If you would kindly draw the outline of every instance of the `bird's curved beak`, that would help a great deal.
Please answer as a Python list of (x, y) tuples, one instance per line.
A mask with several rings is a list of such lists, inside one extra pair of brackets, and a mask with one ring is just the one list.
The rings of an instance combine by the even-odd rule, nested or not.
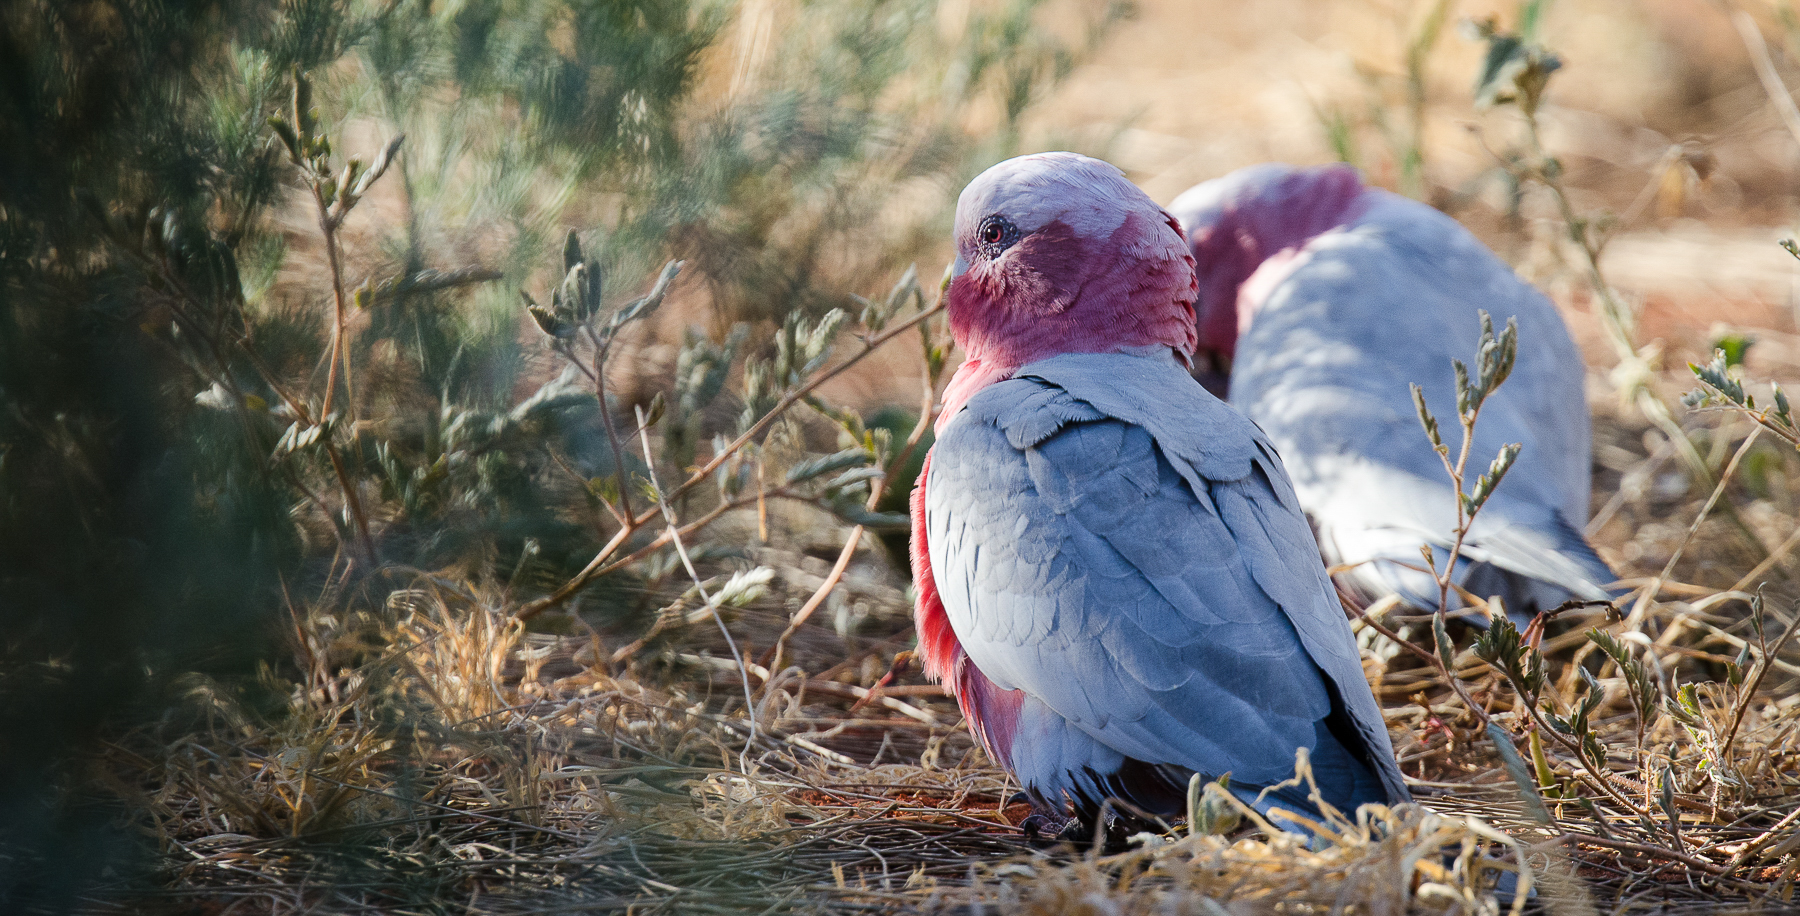
[(944, 287), (947, 288), (950, 283), (967, 272), (969, 266), (960, 253), (959, 253), (948, 269), (943, 282)]

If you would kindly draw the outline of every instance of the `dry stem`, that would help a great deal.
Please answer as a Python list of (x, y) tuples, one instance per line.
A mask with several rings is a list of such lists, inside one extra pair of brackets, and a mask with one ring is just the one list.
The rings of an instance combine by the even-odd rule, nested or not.
[[(891, 340), (921, 324), (942, 310), (944, 303), (941, 296), (932, 306), (865, 341), (864, 348), (838, 365), (807, 380), (785, 396), (766, 414), (694, 472), (682, 483), (664, 496), (665, 500), (676, 500), (708, 480), (710, 475), (746, 445), (767, 430), (775, 420), (821, 385), (844, 372)], [(564, 603), (604, 572), (617, 568), (617, 564), (609, 562), (621, 545), (657, 514), (653, 507), (630, 519), (581, 571), (551, 594), (520, 608), (516, 616), (527, 619)]]

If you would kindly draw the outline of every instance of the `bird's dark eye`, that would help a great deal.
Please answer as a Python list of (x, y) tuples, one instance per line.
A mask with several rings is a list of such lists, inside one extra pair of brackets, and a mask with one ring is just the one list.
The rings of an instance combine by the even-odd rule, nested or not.
[(977, 242), (982, 252), (989, 258), (996, 257), (1018, 240), (1020, 232), (1006, 217), (995, 214), (985, 218), (979, 226), (976, 233)]

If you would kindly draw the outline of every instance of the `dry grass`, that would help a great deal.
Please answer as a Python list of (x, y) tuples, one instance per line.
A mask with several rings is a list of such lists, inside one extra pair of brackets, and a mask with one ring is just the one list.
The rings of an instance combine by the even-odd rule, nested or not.
[[(866, 613), (850, 646), (826, 624), (805, 626), (791, 645), (796, 668), (771, 691), (755, 679), (758, 729), (749, 749), (739, 679), (715, 632), (698, 626), (650, 644), (624, 665), (607, 664), (616, 636), (527, 634), (499, 603), (425, 577), (359, 614), (306, 616), (295, 632), (298, 677), (270, 680), (267, 698), (232, 698), (197, 683), (191, 701), (209, 720), (158, 760), (117, 755), (146, 798), (167, 855), (165, 891), (131, 899), (126, 907), (211, 912), (563, 911), (702, 912), (1293, 913), (1497, 913), (1508, 909), (1485, 890), (1499, 872), (1526, 862), (1540, 897), (1554, 912), (1591, 913), (1590, 895), (1628, 910), (1650, 902), (1685, 913), (1790, 899), (1800, 843), (1800, 708), (1789, 663), (1772, 668), (1724, 758), (1717, 753), (1733, 707), (1730, 685), (1701, 684), (1703, 723), (1692, 731), (1663, 716), (1638, 747), (1619, 679), (1600, 679), (1610, 698), (1595, 715), (1627, 794), (1662, 817), (1656, 794), (1625, 782), (1672, 765), (1680, 836), (1603, 803), (1596, 816), (1573, 801), (1549, 800), (1551, 824), (1532, 820), (1494, 751), (1444, 689), (1401, 655), (1370, 663), (1408, 776), (1420, 777), (1420, 806), (1366, 809), (1330, 824), (1314, 846), (1252, 824), (1234, 836), (1161, 836), (1126, 854), (1031, 848), (1011, 825), (1023, 814), (1004, 775), (971, 746), (952, 705), (935, 690), (903, 677), (884, 702), (860, 703), (906, 643), (905, 606), (892, 578), (858, 567), (843, 595)], [(1699, 590), (1652, 604), (1640, 623), (1659, 666), (1685, 683), (1735, 654), (1743, 617), (1719, 612), (1737, 599)], [(802, 573), (730, 622), (751, 659), (770, 642), (812, 584)], [(1476, 696), (1505, 718), (1506, 690), (1467, 655), (1460, 662)], [(1562, 676), (1582, 641), (1568, 633), (1545, 646)], [(1549, 756), (1569, 797), (1592, 797), (1553, 748)], [(1703, 544), (1684, 565), (1705, 563), (1719, 544)], [(801, 572), (813, 564), (789, 555), (784, 565)]]

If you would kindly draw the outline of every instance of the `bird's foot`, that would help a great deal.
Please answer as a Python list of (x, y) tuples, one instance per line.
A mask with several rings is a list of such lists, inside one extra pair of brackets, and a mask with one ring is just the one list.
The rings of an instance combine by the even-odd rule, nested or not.
[(1111, 811), (1103, 824), (1098, 823), (1098, 818), (1087, 818), (1039, 809), (1020, 823), (1020, 827), (1029, 842), (1044, 848), (1067, 845), (1082, 849), (1091, 848), (1099, 837), (1104, 853), (1116, 853), (1131, 848), (1130, 835), (1135, 832), (1133, 823)]
[(1049, 812), (1039, 809), (1024, 819), (1020, 824), (1020, 828), (1027, 840), (1035, 845), (1047, 847), (1082, 839), (1076, 834), (1082, 830), (1082, 826), (1078, 820), (1053, 812)]

